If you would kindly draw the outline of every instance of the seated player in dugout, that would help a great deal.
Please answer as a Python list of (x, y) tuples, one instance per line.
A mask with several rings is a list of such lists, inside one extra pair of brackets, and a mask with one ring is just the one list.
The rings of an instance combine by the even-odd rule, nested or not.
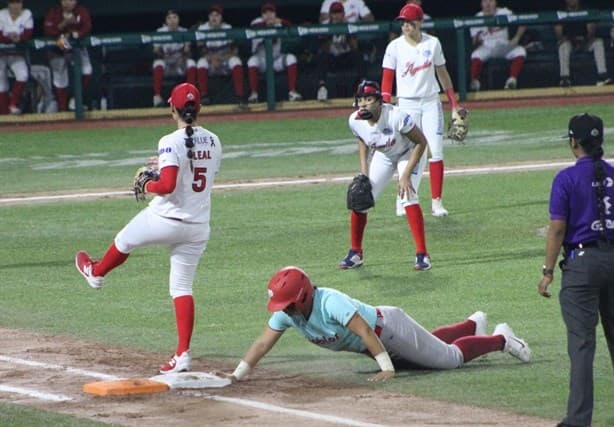
[(531, 360), (531, 351), (525, 341), (518, 338), (507, 323), (497, 324), (492, 335), (487, 335), (487, 314), (479, 310), (458, 323), (439, 327), (431, 333), (400, 308), (389, 306), (371, 306), (334, 289), (314, 286), (306, 273), (298, 267), (290, 266), (278, 270), (269, 281), (267, 310), (273, 313), (265, 329), (250, 347), (232, 374), (226, 374), (233, 380), (242, 380), (275, 345), (287, 329), (294, 328), (309, 341), (321, 347), (334, 351), (347, 351), (363, 354), (373, 358), (381, 370), (367, 380), (372, 381), (384, 381), (394, 377), (396, 369), (411, 367), (434, 369), (455, 369), (484, 354), (500, 351), (508, 353), (526, 363)]

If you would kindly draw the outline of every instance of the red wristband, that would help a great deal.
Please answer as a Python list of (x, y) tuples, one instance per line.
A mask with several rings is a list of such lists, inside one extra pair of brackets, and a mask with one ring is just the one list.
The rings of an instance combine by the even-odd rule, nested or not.
[(452, 109), (456, 109), (458, 106), (454, 90), (453, 88), (449, 88), (445, 90), (445, 93), (450, 103)]

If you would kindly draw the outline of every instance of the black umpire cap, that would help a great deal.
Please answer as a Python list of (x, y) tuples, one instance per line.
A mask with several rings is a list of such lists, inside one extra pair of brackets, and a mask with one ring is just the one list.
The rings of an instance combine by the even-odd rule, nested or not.
[(603, 122), (600, 117), (587, 113), (574, 115), (569, 121), (568, 132), (563, 138), (568, 139), (566, 138), (573, 137), (580, 141), (603, 143)]

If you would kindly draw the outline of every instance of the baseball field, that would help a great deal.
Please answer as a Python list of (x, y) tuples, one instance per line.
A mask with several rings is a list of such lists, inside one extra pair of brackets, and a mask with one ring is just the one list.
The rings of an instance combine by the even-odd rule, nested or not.
[[(92, 290), (74, 267), (74, 254), (82, 249), (99, 258), (120, 229), (142, 208), (128, 192), (134, 170), (156, 151), (158, 138), (174, 129), (171, 120), (38, 130), (35, 125), (19, 130), (0, 130), (0, 237), (0, 426), (79, 426), (105, 424), (136, 426), (259, 425), (442, 425), (552, 426), (564, 416), (568, 389), (568, 363), (565, 332), (557, 300), (561, 272), (555, 271), (554, 297), (546, 300), (536, 293), (543, 261), (550, 184), (555, 172), (573, 162), (566, 140), (562, 140), (570, 115), (586, 111), (602, 116), (606, 127), (605, 157), (614, 158), (614, 104), (611, 97), (596, 98), (586, 104), (566, 105), (557, 101), (530, 107), (484, 108), (470, 105), (470, 131), (465, 146), (445, 141), (446, 180), (443, 195), (450, 217), (430, 217), (430, 191), (427, 174), (419, 190), (425, 215), (426, 237), (434, 268), (426, 272), (413, 272), (413, 244), (404, 218), (395, 216), (395, 187), (391, 183), (370, 214), (364, 242), (365, 266), (344, 272), (336, 267), (348, 250), (349, 216), (345, 206), (345, 189), (358, 168), (356, 144), (346, 125), (350, 109), (329, 111), (324, 118), (259, 114), (258, 119), (230, 120), (204, 115), (200, 123), (220, 136), (225, 154), (213, 194), (211, 238), (195, 279), (196, 324), (191, 351), (195, 371), (231, 371), (268, 321), (266, 284), (278, 268), (293, 264), (305, 269), (316, 285), (336, 288), (370, 304), (400, 306), (428, 329), (462, 320), (478, 309), (488, 313), (490, 332), (496, 323), (506, 322), (533, 348), (533, 361), (526, 365), (506, 354), (490, 354), (454, 371), (405, 370), (386, 383), (366, 382), (378, 365), (365, 356), (321, 350), (290, 331), (244, 382), (224, 388), (127, 397), (95, 398), (81, 392), (82, 385), (110, 375), (124, 378), (153, 376), (175, 348), (176, 331), (168, 287), (168, 249), (156, 246), (134, 252), (125, 264), (108, 274), (103, 290)], [(601, 328), (597, 331), (594, 427), (614, 426), (614, 374)]]

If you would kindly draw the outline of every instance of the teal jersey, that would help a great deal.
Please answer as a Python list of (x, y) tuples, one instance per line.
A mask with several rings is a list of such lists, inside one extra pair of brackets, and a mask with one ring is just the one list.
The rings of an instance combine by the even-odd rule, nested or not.
[(375, 308), (334, 289), (326, 288), (316, 288), (314, 292), (312, 313), (307, 321), (301, 316), (289, 316), (282, 311), (274, 312), (267, 325), (273, 330), (282, 331), (294, 327), (310, 341), (319, 346), (335, 351), (365, 352), (366, 348), (360, 338), (347, 328), (348, 322), (357, 311), (370, 327), (374, 330), (377, 316)]

